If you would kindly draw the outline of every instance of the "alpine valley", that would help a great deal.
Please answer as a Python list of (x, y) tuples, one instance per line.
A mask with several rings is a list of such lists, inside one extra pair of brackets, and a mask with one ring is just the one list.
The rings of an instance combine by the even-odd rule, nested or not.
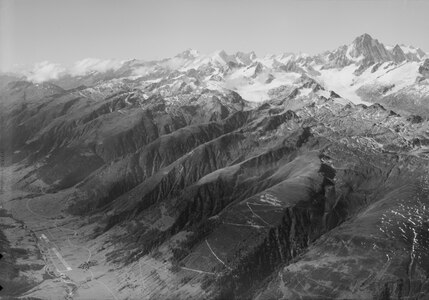
[(429, 299), (429, 57), (422, 49), (403, 45), (387, 46), (365, 33), (347, 45), (316, 55), (286, 53), (259, 57), (252, 53), (218, 51), (209, 55), (187, 50), (171, 58), (155, 61), (85, 61), (54, 73), (39, 69), (21, 73), (4, 73), (0, 76), (1, 160), (0, 261), (1, 299), (402, 299)]

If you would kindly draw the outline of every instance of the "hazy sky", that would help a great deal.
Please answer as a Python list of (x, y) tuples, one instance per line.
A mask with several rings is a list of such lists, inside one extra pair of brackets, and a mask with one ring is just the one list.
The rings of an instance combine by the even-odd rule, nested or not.
[(429, 52), (429, 0), (297, 0), (293, 1), (281, 0), (144, 0), (138, 1), (130, 0), (0, 0), (0, 66), (4, 69), (16, 64), (31, 64), (46, 60), (67, 65), (84, 58), (154, 59), (172, 56), (188, 48), (193, 48), (203, 53), (208, 53), (222, 49), (228, 52), (253, 50), (260, 56), (270, 53), (297, 52), (316, 53), (349, 43), (357, 36), (366, 32), (386, 44), (402, 43), (415, 45)]

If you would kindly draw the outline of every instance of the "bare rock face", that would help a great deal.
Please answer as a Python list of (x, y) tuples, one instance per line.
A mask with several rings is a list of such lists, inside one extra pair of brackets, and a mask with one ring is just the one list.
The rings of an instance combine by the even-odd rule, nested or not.
[(378, 42), (378, 40), (374, 39), (368, 34), (364, 34), (356, 38), (351, 45), (348, 50), (351, 57), (356, 58), (363, 56), (365, 64), (371, 62), (373, 63), (378, 62), (382, 62), (391, 60), (391, 56), (382, 43)]
[(425, 59), (423, 63), (419, 68), (419, 72), (423, 77), (428, 78), (429, 78), (429, 59)]
[(392, 55), (393, 61), (397, 62), (398, 63), (405, 61), (407, 59), (404, 52), (403, 51), (399, 45), (396, 45), (392, 50)]
[(392, 61), (399, 63), (408, 59), (399, 45), (396, 45), (391, 51), (387, 50), (385, 46), (376, 39), (372, 38), (370, 35), (366, 33), (355, 38), (351, 44), (340, 47), (332, 52), (328, 52), (328, 56), (325, 56), (327, 61), (324, 67), (331, 68), (342, 68), (352, 64), (358, 64), (363, 70), (374, 64)]

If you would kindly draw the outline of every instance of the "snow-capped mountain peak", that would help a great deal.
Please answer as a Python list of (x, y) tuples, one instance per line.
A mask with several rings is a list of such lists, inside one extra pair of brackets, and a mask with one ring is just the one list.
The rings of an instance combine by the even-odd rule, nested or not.
[(200, 56), (200, 54), (197, 50), (189, 48), (189, 49), (186, 50), (176, 55), (176, 57), (178, 57), (186, 59), (193, 59)]
[[(223, 50), (217, 51), (210, 54), (201, 54), (196, 50), (188, 49), (172, 57), (156, 61), (133, 60), (129, 61), (118, 61), (86, 59), (79, 62), (67, 69), (59, 65), (46, 63), (42, 64), (27, 74), (23, 74), (28, 80), (36, 82), (50, 81), (65, 89), (113, 82), (122, 83), (134, 82), (140, 88), (150, 87), (148, 94), (160, 93), (163, 97), (179, 93), (197, 93), (205, 89), (221, 91), (229, 90), (238, 93), (246, 100), (258, 102), (287, 97), (292, 91), (300, 86), (300, 78), (308, 77), (314, 79), (327, 91), (333, 91), (342, 97), (355, 103), (371, 102), (373, 97), (391, 97), (406, 90), (412, 90), (416, 99), (427, 93), (429, 67), (423, 62), (427, 55), (421, 49), (404, 45), (386, 46), (368, 34), (364, 34), (354, 39), (350, 44), (316, 55), (285, 53), (257, 57), (255, 52), (237, 52), (230, 54)], [(114, 87), (120, 90), (122, 85), (120, 84)]]
[(423, 59), (423, 58), (427, 56), (427, 52), (426, 54), (422, 49), (407, 45), (401, 44), (400, 46), (408, 60), (414, 61), (418, 61)]
[(391, 56), (382, 43), (380, 43), (377, 39), (373, 39), (370, 35), (365, 33), (354, 40), (351, 45), (348, 46), (347, 51), (347, 57), (355, 60), (361, 61), (364, 63), (377, 62), (381, 62), (390, 60)]
[(249, 65), (257, 59), (256, 53), (252, 51), (252, 52), (247, 53), (241, 52), (240, 51), (235, 54), (236, 61), (244, 65)]

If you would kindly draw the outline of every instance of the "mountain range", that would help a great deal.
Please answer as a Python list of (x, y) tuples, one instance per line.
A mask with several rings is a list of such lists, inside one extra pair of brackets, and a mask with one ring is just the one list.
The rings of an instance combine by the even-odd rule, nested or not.
[(45, 300), (55, 294), (61, 299), (426, 299), (429, 291), (429, 56), (421, 49), (403, 45), (386, 46), (366, 33), (347, 45), (316, 55), (290, 54), (270, 55), (260, 58), (254, 53), (218, 51), (207, 56), (189, 49), (171, 58), (155, 61), (111, 61), (85, 60), (68, 69), (44, 62), (28, 73), (0, 75), (2, 180), (0, 238), (8, 272), (0, 275), (3, 296)]
[[(254, 52), (247, 53), (239, 52), (229, 55), (224, 51), (217, 51), (209, 55), (202, 55), (195, 50), (189, 49), (171, 58), (155, 61), (145, 61), (137, 60), (123, 61), (87, 59), (78, 62), (68, 69), (48, 62), (38, 64), (31, 70), (2, 79), (3, 85), (11, 80), (19, 78), (37, 83), (49, 82), (63, 89), (97, 86), (101, 88), (121, 89), (123, 85), (144, 89), (148, 95), (158, 93), (162, 95), (197, 92), (204, 89), (217, 90), (231, 90), (240, 94), (246, 101), (259, 102), (282, 97), (299, 85), (299, 80), (304, 76), (310, 77), (327, 90), (331, 90), (353, 103), (373, 103), (376, 97), (377, 102), (400, 109), (428, 112), (426, 103), (428, 91), (427, 82), (429, 63), (427, 54), (419, 48), (404, 45), (386, 46), (366, 33), (354, 39), (351, 44), (342, 46), (334, 50), (315, 55), (285, 53), (258, 58)], [(411, 99), (407, 101), (398, 100), (409, 95)]]

